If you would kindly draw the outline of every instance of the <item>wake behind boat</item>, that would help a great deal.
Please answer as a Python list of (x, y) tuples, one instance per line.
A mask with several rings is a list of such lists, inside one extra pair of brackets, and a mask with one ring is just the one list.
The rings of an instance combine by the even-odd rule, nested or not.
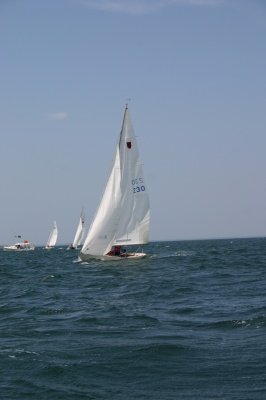
[(139, 245), (148, 243), (150, 212), (149, 199), (144, 180), (142, 165), (140, 159), (135, 135), (129, 114), (128, 108), (126, 105), (123, 121), (112, 168), (104, 193), (97, 212), (80, 253), (80, 257), (82, 261), (86, 261), (92, 258), (98, 258), (105, 260), (140, 259), (147, 255), (142, 252), (127, 252), (124, 246)]
[(35, 249), (35, 246), (31, 244), (28, 240), (24, 240), (23, 242), (18, 242), (12, 245), (8, 246), (4, 246), (3, 249), (3, 250), (8, 251), (31, 251)]

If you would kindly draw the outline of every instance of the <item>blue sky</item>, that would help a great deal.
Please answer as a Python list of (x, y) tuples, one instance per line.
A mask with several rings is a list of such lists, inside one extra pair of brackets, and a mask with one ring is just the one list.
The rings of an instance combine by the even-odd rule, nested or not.
[(0, 92), (1, 178), (0, 244), (12, 242), (16, 233), (38, 244), (46, 243), (53, 220), (58, 222), (60, 244), (72, 242), (80, 211), (84, 207), (88, 226), (97, 207), (110, 168), (126, 102), (130, 99), (129, 106), (139, 146), (151, 202), (151, 240), (186, 239), (255, 236), (266, 236), (266, 134), (266, 53), (265, 49), (266, 27), (266, 3), (260, 0), (16, 0), (0, 1), (0, 61), (1, 88)]

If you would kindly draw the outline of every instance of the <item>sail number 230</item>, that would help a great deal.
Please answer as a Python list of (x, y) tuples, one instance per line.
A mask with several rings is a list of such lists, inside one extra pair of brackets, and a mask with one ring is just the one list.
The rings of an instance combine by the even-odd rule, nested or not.
[(145, 191), (145, 186), (143, 184), (143, 179), (141, 178), (137, 178), (132, 180), (133, 191), (134, 195), (136, 193)]

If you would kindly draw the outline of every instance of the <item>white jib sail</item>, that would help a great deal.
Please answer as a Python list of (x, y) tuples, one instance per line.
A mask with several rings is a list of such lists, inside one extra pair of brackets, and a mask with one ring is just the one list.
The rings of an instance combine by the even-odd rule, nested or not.
[(74, 239), (72, 246), (75, 248), (79, 246), (81, 243), (84, 235), (84, 231), (85, 225), (84, 227), (85, 221), (84, 215), (83, 211), (82, 211), (80, 216), (77, 228)]
[(143, 244), (148, 242), (150, 212), (149, 199), (144, 180), (143, 172), (133, 128), (127, 107), (126, 107), (120, 136), (116, 151), (112, 169), (100, 204), (98, 210), (89, 230), (87, 237), (82, 248), (81, 253), (95, 256), (101, 256), (107, 254), (113, 245), (118, 244), (120, 245)]
[(57, 242), (58, 232), (56, 221), (55, 220), (51, 231), (47, 242), (46, 247), (51, 247), (55, 246), (56, 242)]

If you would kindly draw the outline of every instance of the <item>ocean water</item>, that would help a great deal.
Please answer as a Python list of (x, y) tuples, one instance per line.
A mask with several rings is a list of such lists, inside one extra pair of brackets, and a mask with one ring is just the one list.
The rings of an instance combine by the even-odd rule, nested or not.
[(259, 400), (266, 399), (266, 238), (246, 239), (163, 242), (154, 242), (144, 248), (150, 255), (146, 259), (134, 261), (79, 263), (77, 259), (78, 252), (59, 247), (49, 251), (39, 248), (33, 252), (15, 253), (0, 251), (0, 393), (3, 400), (45, 399), (50, 400), (109, 399), (120, 400), (220, 399)]

